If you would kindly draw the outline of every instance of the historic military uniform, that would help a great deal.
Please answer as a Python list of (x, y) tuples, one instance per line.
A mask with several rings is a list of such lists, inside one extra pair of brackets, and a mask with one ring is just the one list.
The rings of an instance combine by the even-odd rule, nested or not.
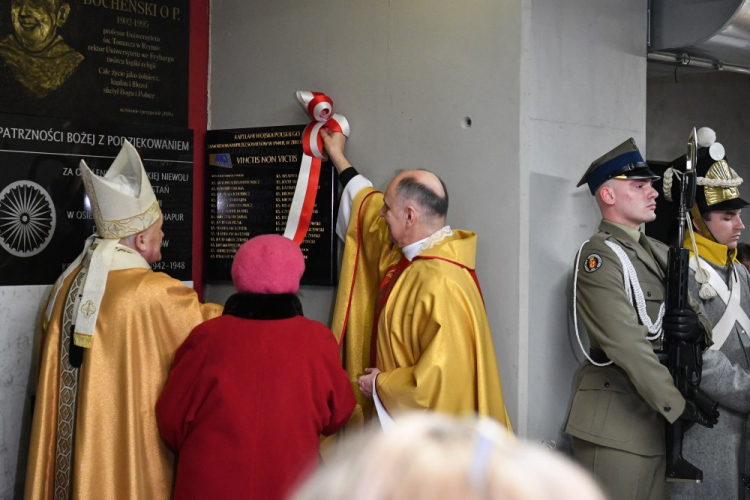
[[(727, 246), (717, 241), (704, 220), (704, 215), (710, 212), (742, 209), (748, 206), (748, 202), (740, 198), (739, 187), (742, 180), (729, 166), (724, 156), (724, 148), (715, 139), (712, 129), (704, 128), (699, 131), (696, 171), (698, 178), (696, 201), (690, 213), (703, 234), (694, 233), (695, 248), (688, 233), (683, 245), (691, 250), (689, 289), (691, 295), (698, 300), (705, 314), (711, 322), (713, 332), (711, 348), (704, 353), (701, 388), (710, 398), (719, 403), (721, 418), (714, 429), (694, 426), (685, 433), (682, 453), (696, 466), (703, 470), (703, 484), (674, 484), (669, 498), (678, 500), (713, 498), (725, 500), (743, 499), (748, 496), (741, 474), (749, 474), (746, 459), (746, 427), (750, 409), (750, 307), (750, 275), (745, 267), (736, 260), (737, 249), (729, 250)], [(665, 199), (676, 198), (677, 182), (671, 182), (674, 171), (685, 171), (685, 156), (675, 159), (665, 174)], [(694, 250), (698, 252), (699, 257), (695, 259)]]
[[(686, 401), (675, 387), (670, 373), (659, 361), (654, 351), (661, 349), (662, 323), (664, 318), (665, 278), (667, 266), (667, 247), (633, 228), (602, 220), (597, 233), (583, 246), (577, 260), (575, 294), (578, 314), (586, 328), (590, 346), (589, 361), (584, 362), (577, 374), (575, 393), (565, 429), (572, 437), (573, 456), (597, 477), (613, 499), (666, 498), (665, 465), (665, 423), (677, 421), (685, 409)], [(656, 178), (643, 161), (634, 142), (630, 139), (592, 164), (579, 184), (588, 183), (592, 195), (608, 179)], [(707, 320), (700, 316), (700, 326), (706, 334), (711, 332)], [(624, 271), (628, 277), (629, 291), (624, 286)]]

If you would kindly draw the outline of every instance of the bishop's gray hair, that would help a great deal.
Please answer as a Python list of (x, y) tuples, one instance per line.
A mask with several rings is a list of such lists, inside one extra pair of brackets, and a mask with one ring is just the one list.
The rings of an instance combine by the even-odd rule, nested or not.
[(396, 192), (398, 196), (412, 200), (417, 203), (426, 210), (429, 215), (445, 218), (447, 215), (449, 201), (448, 192), (446, 187), (442, 180), (438, 177), (445, 194), (443, 198), (432, 190), (412, 177), (407, 176), (401, 179), (396, 187)]

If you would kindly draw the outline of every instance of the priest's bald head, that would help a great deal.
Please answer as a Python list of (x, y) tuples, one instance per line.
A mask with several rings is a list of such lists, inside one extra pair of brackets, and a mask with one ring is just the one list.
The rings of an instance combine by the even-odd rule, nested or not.
[(448, 192), (442, 180), (434, 173), (424, 170), (409, 170), (398, 173), (388, 186), (384, 195), (384, 205), (380, 212), (389, 228), (389, 239), (400, 248), (430, 236), (445, 225), (448, 207)]

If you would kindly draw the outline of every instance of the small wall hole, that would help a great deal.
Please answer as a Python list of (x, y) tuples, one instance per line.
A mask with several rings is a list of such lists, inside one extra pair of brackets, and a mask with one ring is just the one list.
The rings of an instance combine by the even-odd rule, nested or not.
[(466, 129), (471, 128), (472, 124), (472, 120), (469, 116), (465, 117), (461, 120), (461, 126)]

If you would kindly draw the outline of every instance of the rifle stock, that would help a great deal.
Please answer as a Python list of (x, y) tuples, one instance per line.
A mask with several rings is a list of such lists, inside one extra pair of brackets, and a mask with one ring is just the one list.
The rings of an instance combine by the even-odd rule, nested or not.
[[(695, 197), (696, 181), (697, 135), (694, 127), (688, 141), (686, 169), (680, 180), (680, 196), (678, 210), (678, 239), (676, 248), (670, 248), (669, 253), (666, 283), (666, 310), (688, 308), (689, 250), (683, 247), (688, 210), (692, 207)], [(667, 331), (662, 336), (663, 354), (660, 358), (667, 366), (673, 378), (676, 387), (686, 400), (693, 401), (704, 414), (711, 415), (719, 405), (698, 390), (702, 372), (702, 350), (701, 345), (678, 340)], [(666, 449), (667, 455), (666, 480), (672, 482), (703, 482), (703, 472), (682, 457), (682, 446), (684, 434), (693, 424), (679, 419), (673, 424), (666, 424)]]

